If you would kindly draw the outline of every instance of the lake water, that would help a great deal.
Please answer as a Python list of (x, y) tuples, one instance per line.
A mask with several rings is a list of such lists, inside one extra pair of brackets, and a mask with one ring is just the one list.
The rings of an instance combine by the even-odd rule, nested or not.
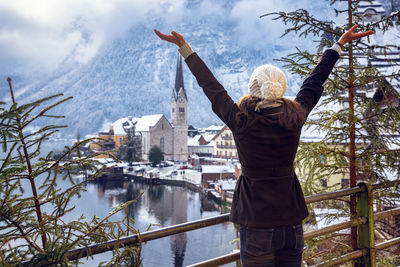
[[(95, 214), (101, 218), (107, 215), (112, 207), (122, 202), (135, 199), (143, 189), (144, 193), (140, 199), (129, 207), (129, 216), (135, 219), (135, 228), (142, 232), (151, 224), (158, 224), (162, 226), (167, 226), (214, 216), (228, 211), (221, 211), (222, 208), (210, 200), (203, 198), (199, 192), (194, 192), (183, 187), (160, 185), (147, 185), (123, 179), (109, 179), (87, 184), (87, 192), (83, 194), (81, 198), (73, 202), (76, 207), (72, 216), (83, 214), (88, 217)], [(142, 250), (143, 266), (184, 266), (227, 254), (231, 252), (237, 245), (230, 242), (236, 238), (236, 232), (232, 223), (225, 223), (147, 242), (143, 246)], [(104, 253), (87, 262), (83, 266), (97, 266), (100, 261), (105, 261), (111, 258), (111, 253)], [(125, 215), (123, 211), (115, 217), (118, 219)], [(150, 229), (156, 229), (161, 226), (154, 226)], [(233, 263), (225, 266), (237, 266)]]
[[(69, 206), (75, 206), (75, 209), (64, 217), (66, 221), (76, 219), (83, 214), (87, 219), (95, 216), (102, 218), (106, 217), (115, 205), (136, 198), (142, 190), (144, 193), (140, 199), (129, 207), (129, 214), (135, 221), (135, 228), (142, 233), (150, 224), (157, 224), (161, 226), (154, 226), (150, 229), (156, 229), (162, 227), (219, 215), (228, 211), (222, 211), (220, 206), (216, 205), (213, 201), (203, 198), (199, 192), (195, 192), (183, 187), (159, 185), (149, 186), (121, 178), (117, 179), (100, 180), (95, 183), (87, 183), (86, 192), (82, 193), (81, 197), (73, 199)], [(232, 223), (225, 223), (147, 242), (142, 246), (142, 262), (144, 267), (175, 266), (185, 266), (230, 253), (236, 248), (236, 243), (231, 243), (236, 237), (236, 232)], [(111, 260), (112, 255), (111, 251), (103, 254), (95, 255), (92, 260), (81, 259), (81, 266), (98, 266), (99, 262)], [(28, 180), (22, 180), (22, 186), (25, 190), (24, 195), (31, 196), (31, 190)], [(59, 179), (58, 186), (65, 189), (70, 186), (70, 182)], [(125, 212), (121, 211), (110, 219), (117, 221), (126, 216)], [(54, 149), (56, 144), (52, 143), (43, 149)], [(237, 266), (233, 262), (225, 266)], [(41, 180), (39, 177), (36, 183), (40, 184)]]

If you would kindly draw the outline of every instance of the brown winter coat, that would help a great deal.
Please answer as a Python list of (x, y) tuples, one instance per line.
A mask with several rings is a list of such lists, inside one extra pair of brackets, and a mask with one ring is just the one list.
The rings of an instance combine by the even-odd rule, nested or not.
[[(230, 97), (224, 88), (215, 78), (211, 72), (197, 54), (193, 52), (185, 61), (212, 104), (212, 109), (216, 114), (232, 131), (237, 149), (240, 162), (242, 166), (242, 174), (237, 183), (234, 195), (230, 217), (231, 221), (245, 226), (262, 228), (296, 224), (302, 221), (308, 214), (302, 190), (297, 177), (293, 169), (293, 164), (298, 145), (302, 127), (289, 131), (278, 124), (278, 114), (283, 107), (268, 108), (252, 113), (244, 124), (239, 125), (235, 120), (235, 116), (239, 110), (238, 106)], [(304, 82), (295, 99), (305, 108), (308, 114), (317, 103), (323, 91), (323, 84), (332, 70), (340, 55), (335, 50), (327, 49), (318, 64)]]

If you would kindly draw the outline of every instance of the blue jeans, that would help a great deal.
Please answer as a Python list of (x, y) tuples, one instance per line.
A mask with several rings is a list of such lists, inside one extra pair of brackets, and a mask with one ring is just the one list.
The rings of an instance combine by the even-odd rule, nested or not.
[(277, 267), (294, 266), (298, 267), (301, 266), (304, 243), (302, 223), (296, 225), (273, 227), (275, 228), (254, 228), (242, 226), (240, 228), (240, 256), (242, 267)]

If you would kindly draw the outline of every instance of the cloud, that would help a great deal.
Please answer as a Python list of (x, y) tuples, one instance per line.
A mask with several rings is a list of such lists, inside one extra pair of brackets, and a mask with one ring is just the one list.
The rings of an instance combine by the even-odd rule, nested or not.
[[(261, 18), (259, 16), (269, 13), (277, 12), (281, 11), (288, 12), (307, 7), (307, 10), (313, 15), (320, 19), (332, 18), (334, 11), (328, 1), (323, 1), (301, 0), (296, 1), (288, 0), (244, 0), (236, 2), (229, 17), (236, 23), (236, 30), (239, 41), (248, 46), (254, 49), (264, 49), (268, 47), (278, 46), (283, 47), (293, 47), (294, 45), (311, 47), (312, 37), (308, 40), (298, 37), (294, 34), (290, 34), (282, 40), (280, 37), (289, 25), (285, 25), (281, 20), (273, 20), (274, 16), (269, 16)], [(320, 12), (325, 9), (328, 12)]]
[(270, 17), (260, 19), (259, 16), (268, 12), (284, 10), (288, 11), (311, 5), (313, 10), (323, 10), (323, 6), (329, 6), (328, 1), (297, 0), (244, 0), (235, 2), (222, 0), (203, 0), (199, 1), (185, 0), (45, 0), (15, 0), (11, 1), (0, 1), (0, 74), (20, 66), (23, 71), (27, 69), (37, 71), (50, 72), (65, 60), (82, 63), (88, 62), (112, 41), (125, 35), (131, 28), (139, 23), (147, 23), (158, 19), (166, 22), (165, 25), (171, 25), (179, 31), (183, 20), (206, 20), (214, 23), (227, 22), (235, 24), (234, 32), (239, 44), (253, 48), (262, 49), (273, 46), (293, 46), (293, 42), (299, 45), (310, 40), (297, 39), (293, 35), (290, 42), (278, 38), (286, 27), (279, 21), (273, 21)]
[(167, 20), (172, 21), (180, 19), (184, 5), (184, 0), (166, 0), (162, 1), (152, 0), (116, 0), (112, 1), (102, 0), (34, 0), (0, 1), (0, 73), (19, 65), (34, 66), (45, 71), (50, 71), (56, 68), (58, 64), (67, 58), (83, 63), (87, 62), (91, 59), (108, 43), (126, 34), (132, 26), (138, 23), (143, 23), (149, 15), (162, 17)]

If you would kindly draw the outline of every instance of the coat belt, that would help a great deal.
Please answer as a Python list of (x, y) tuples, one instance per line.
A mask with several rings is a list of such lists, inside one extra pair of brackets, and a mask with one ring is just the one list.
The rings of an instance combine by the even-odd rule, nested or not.
[(275, 177), (279, 177), (293, 175), (294, 173), (294, 168), (292, 164), (291, 166), (283, 167), (266, 168), (260, 167), (246, 167), (242, 166), (242, 175), (251, 178), (260, 178)]

